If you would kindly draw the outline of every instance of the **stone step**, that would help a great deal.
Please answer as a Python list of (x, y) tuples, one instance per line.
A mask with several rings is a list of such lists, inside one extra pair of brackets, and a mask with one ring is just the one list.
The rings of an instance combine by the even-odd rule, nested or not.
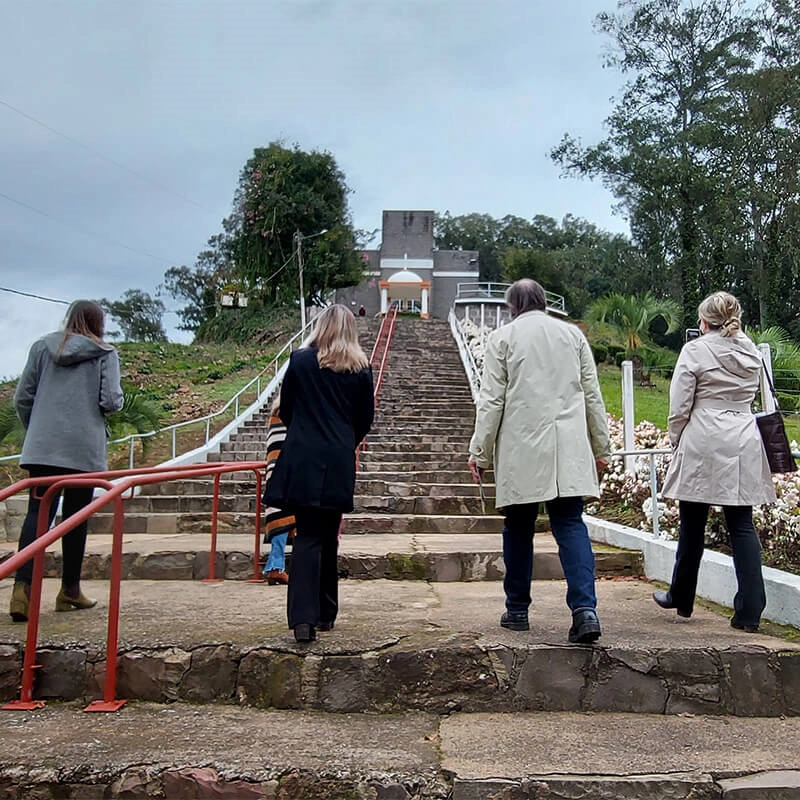
[[(347, 515), (344, 525), (348, 533), (501, 533), (503, 518), (498, 515), (424, 515), (366, 513)], [(150, 534), (165, 535), (179, 533), (210, 533), (211, 514), (209, 509), (202, 512), (171, 513), (167, 512), (129, 513), (125, 515), (124, 534)], [(218, 517), (218, 534), (250, 533), (255, 531), (255, 514), (248, 512), (219, 512)], [(95, 514), (90, 520), (88, 529), (90, 534), (111, 534), (113, 527), (113, 514)]]
[[(197, 581), (122, 581), (121, 592), (119, 697), (162, 702), (182, 700), (347, 713), (417, 711), (437, 713), (546, 711), (792, 717), (800, 715), (800, 645), (791, 641), (733, 630), (726, 616), (699, 606), (690, 621), (666, 613), (651, 601), (652, 585), (634, 579), (598, 581), (597, 592), (603, 636), (595, 646), (567, 645), (568, 612), (564, 604), (565, 588), (563, 581), (539, 581), (532, 588), (531, 631), (514, 633), (498, 626), (504, 598), (500, 584), (487, 582), (341, 581), (337, 627), (308, 645), (296, 644), (285, 622), (286, 587), (233, 581), (208, 585)], [(98, 696), (103, 675), (108, 583), (85, 581), (84, 593), (100, 598), (97, 608), (67, 615), (52, 611), (60, 581), (45, 580), (35, 694), (39, 697), (88, 700)], [(0, 695), (9, 700), (17, 693), (25, 627), (1, 615), (0, 630)], [(584, 748), (559, 738), (563, 753), (584, 755)], [(0, 605), (7, 607), (12, 583), (0, 583)], [(39, 758), (54, 754), (52, 744)]]
[[(141, 798), (212, 798), (244, 800), (367, 798), (379, 800), (487, 800), (553, 800), (570, 797), (585, 800), (795, 800), (800, 792), (799, 719), (750, 719), (726, 717), (675, 717), (639, 714), (523, 713), (453, 713), (444, 717), (424, 712), (372, 715), (348, 715), (174, 703), (169, 706), (136, 701), (114, 715), (81, 714), (77, 705), (52, 705), (39, 711), (11, 714), (4, 720), (8, 734), (0, 740), (0, 786), (10, 789), (8, 797)], [(39, 742), (49, 743), (44, 765)]]
[[(369, 534), (351, 535), (344, 533), (339, 546), (339, 572), (342, 577), (361, 580), (498, 581), (503, 578), (502, 543), (497, 535), (417, 535)], [(122, 578), (148, 580), (201, 580), (208, 576), (210, 535), (191, 534), (160, 536), (143, 534), (124, 536)], [(253, 577), (254, 535), (229, 534), (219, 539), (214, 575), (227, 580), (248, 580)], [(643, 560), (640, 553), (595, 545), (596, 572), (600, 576), (641, 576)], [(83, 574), (85, 580), (108, 580), (110, 573), (111, 535), (94, 535), (88, 538)], [(535, 541), (534, 580), (560, 580), (563, 576), (555, 542), (551, 535), (538, 534)], [(60, 544), (48, 549), (45, 568), (47, 577), (58, 577), (61, 573)], [(13, 554), (13, 550), (0, 551), (0, 562)], [(261, 545), (261, 564), (269, 549), (269, 545)], [(287, 553), (287, 566), (291, 567), (291, 543)]]
[[(445, 497), (418, 496), (402, 497), (390, 495), (358, 495), (355, 499), (355, 511), (359, 513), (434, 515), (482, 515), (480, 496), (457, 496), (453, 495)], [(495, 514), (494, 499), (486, 497), (485, 513)]]

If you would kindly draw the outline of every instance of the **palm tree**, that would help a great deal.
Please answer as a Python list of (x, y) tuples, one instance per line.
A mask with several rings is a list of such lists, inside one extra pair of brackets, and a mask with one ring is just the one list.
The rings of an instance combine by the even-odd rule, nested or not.
[(658, 298), (649, 292), (642, 295), (632, 295), (610, 294), (600, 298), (592, 303), (587, 312), (588, 321), (605, 323), (619, 330), (624, 339), (629, 353), (638, 349), (644, 341), (649, 341), (649, 327), (656, 319), (661, 318), (667, 323), (667, 333), (675, 332), (681, 323), (683, 316), (680, 306), (672, 300)]
[(777, 370), (783, 370), (800, 371), (800, 348), (787, 331), (776, 326), (763, 329), (753, 328), (746, 328), (746, 333), (755, 344), (767, 343), (770, 347), (773, 368)]
[[(109, 431), (112, 439), (122, 438), (133, 433), (143, 434), (157, 431), (161, 425), (162, 414), (159, 408), (144, 396), (139, 389), (128, 390), (125, 393), (125, 399), (123, 409), (109, 417)], [(143, 448), (149, 443), (147, 439), (142, 439)]]

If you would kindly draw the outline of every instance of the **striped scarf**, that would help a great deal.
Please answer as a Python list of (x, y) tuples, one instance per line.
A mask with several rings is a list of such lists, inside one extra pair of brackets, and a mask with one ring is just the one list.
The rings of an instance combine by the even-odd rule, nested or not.
[[(287, 434), (287, 429), (278, 415), (271, 415), (269, 419), (267, 437), (266, 480), (268, 482), (273, 471)], [(266, 510), (265, 531), (264, 542), (270, 542), (274, 536), (285, 532), (289, 533), (290, 538), (295, 535), (295, 517), (279, 509), (269, 506)]]

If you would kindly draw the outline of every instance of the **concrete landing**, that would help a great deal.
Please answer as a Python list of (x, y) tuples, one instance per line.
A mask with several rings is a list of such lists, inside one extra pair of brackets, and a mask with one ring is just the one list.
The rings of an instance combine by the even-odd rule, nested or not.
[[(657, 607), (650, 598), (651, 585), (626, 579), (598, 582), (599, 611), (604, 633), (596, 647), (567, 644), (570, 617), (564, 603), (565, 585), (561, 580), (535, 583), (530, 632), (511, 632), (497, 624), (503, 608), (502, 588), (492, 583), (444, 583), (377, 581), (341, 582), (340, 613), (335, 629), (308, 645), (296, 644), (285, 622), (286, 587), (238, 582), (221, 583), (126, 581), (122, 586), (120, 697), (167, 701), (234, 702), (262, 707), (318, 709), (336, 712), (422, 710), (443, 713), (462, 710), (632, 711), (663, 714), (706, 713), (757, 716), (800, 715), (800, 646), (777, 638), (732, 630), (725, 616), (700, 608), (689, 622)], [(101, 598), (97, 609), (60, 615), (52, 610), (59, 582), (48, 579), (45, 588), (39, 654), (38, 696), (66, 699), (97, 696), (103, 678), (106, 629), (107, 584), (87, 582), (83, 591)], [(25, 626), (0, 616), (0, 691), (4, 697), (15, 697)], [(12, 584), (0, 585), (0, 608), (7, 605)]]

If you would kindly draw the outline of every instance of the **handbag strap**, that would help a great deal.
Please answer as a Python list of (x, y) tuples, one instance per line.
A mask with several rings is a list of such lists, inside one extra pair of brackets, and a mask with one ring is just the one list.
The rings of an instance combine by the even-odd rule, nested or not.
[(767, 382), (775, 403), (776, 410), (780, 410), (780, 408), (777, 395), (772, 378), (770, 372), (767, 368), (762, 356), (761, 360), (762, 364), (762, 369), (765, 375)]

